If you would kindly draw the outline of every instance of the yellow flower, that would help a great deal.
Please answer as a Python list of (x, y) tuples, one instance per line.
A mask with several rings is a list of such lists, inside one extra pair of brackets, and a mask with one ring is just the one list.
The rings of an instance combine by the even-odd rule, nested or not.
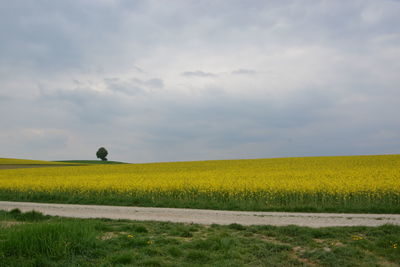
[(361, 240), (364, 238), (362, 236), (354, 235), (352, 237), (353, 240)]
[[(78, 166), (6, 170), (0, 172), (0, 190), (10, 190), (21, 193), (42, 192), (50, 194), (57, 194), (61, 192), (82, 196), (105, 192), (130, 196), (140, 195), (154, 197), (164, 194), (183, 199), (195, 198), (200, 193), (212, 197), (214, 193), (220, 193), (230, 198), (240, 200), (253, 200), (264, 199), (267, 206), (277, 201), (296, 198), (301, 201), (316, 197), (316, 199), (336, 199), (340, 202), (351, 204), (353, 194), (362, 201), (371, 201), (377, 204), (387, 202), (396, 203), (400, 197), (400, 173), (397, 167), (400, 163), (400, 155), (385, 155), (383, 156), (319, 157), (267, 159), (161, 163), (143, 164), (126, 164), (95, 166)], [(12, 160), (0, 158), (0, 165), (19, 164), (33, 164), (29, 161)]]
[(397, 243), (393, 243), (395, 244), (392, 244), (392, 248), (397, 249), (395, 248), (399, 248), (398, 247)]
[(133, 238), (135, 236), (130, 234), (126, 237), (131, 238)]

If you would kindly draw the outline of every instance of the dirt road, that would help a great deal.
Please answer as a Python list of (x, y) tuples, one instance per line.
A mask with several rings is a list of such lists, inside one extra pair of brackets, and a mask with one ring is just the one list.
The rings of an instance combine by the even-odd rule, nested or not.
[(45, 214), (68, 217), (87, 218), (97, 218), (124, 219), (146, 221), (164, 221), (190, 223), (205, 224), (227, 224), (236, 223), (244, 225), (273, 225), (277, 226), (292, 225), (315, 227), (342, 226), (377, 226), (389, 223), (392, 224), (400, 225), (400, 215), (386, 214), (350, 214), (328, 213), (300, 213), (278, 212), (254, 212), (232, 211), (205, 210), (193, 209), (161, 208), (132, 207), (110, 206), (88, 205), (56, 204), (21, 202), (12, 202), (0, 201), (0, 210), (9, 210), (17, 208), (23, 211), (37, 210)]

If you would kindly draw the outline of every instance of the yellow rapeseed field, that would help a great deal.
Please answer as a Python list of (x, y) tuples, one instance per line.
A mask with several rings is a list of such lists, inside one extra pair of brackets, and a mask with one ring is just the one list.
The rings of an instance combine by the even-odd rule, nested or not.
[(400, 194), (400, 155), (386, 155), (380, 156), (313, 157), (242, 160), (233, 160), (186, 162), (89, 166), (57, 167), (33, 169), (0, 170), (0, 189), (8, 189), (22, 191), (72, 191), (84, 193), (90, 191), (116, 191), (122, 193), (128, 193), (133, 191), (150, 192), (188, 191), (205, 192), (223, 192), (227, 194), (239, 194), (257, 192), (264, 192), (272, 195), (289, 193), (319, 193), (348, 195), (361, 192), (372, 195), (387, 193)]

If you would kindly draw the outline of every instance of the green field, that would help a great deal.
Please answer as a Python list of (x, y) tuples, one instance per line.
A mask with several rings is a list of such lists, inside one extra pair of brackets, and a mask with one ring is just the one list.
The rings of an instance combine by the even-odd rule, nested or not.
[(50, 161), (34, 160), (21, 159), (7, 158), (0, 158), (0, 170), (9, 169), (14, 169), (33, 168), (54, 167), (60, 167), (73, 166), (82, 165), (78, 163), (66, 162), (54, 162)]
[(35, 160), (23, 159), (5, 158), (0, 158), (0, 165), (53, 165), (57, 166), (62, 165), (72, 165), (67, 162), (57, 162), (49, 161)]
[(53, 162), (70, 163), (87, 164), (91, 165), (94, 164), (127, 164), (123, 162), (114, 161), (110, 161), (92, 160), (64, 160), (62, 161), (55, 161)]
[(206, 226), (201, 225), (159, 222), (139, 222), (122, 220), (76, 219), (44, 216), (36, 212), (21, 213), (17, 210), (10, 212), (0, 211), (0, 266), (7, 266), (162, 266), (323, 266), (400, 266), (400, 227), (387, 225), (379, 227), (335, 227), (315, 229), (295, 226), (278, 227), (268, 226), (243, 226), (236, 224), (225, 226), (216, 225)]
[(112, 161), (90, 160), (74, 160), (52, 161), (33, 160), (25, 159), (2, 158), (0, 158), (0, 169), (16, 169), (31, 168), (54, 167), (77, 166), (93, 165), (102, 164), (124, 164), (124, 162)]

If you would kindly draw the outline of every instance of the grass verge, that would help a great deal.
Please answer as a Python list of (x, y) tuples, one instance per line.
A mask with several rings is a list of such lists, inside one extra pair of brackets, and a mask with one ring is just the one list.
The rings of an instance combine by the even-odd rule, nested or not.
[(244, 226), (235, 224), (224, 226), (217, 225), (205, 226), (201, 225), (158, 222), (139, 222), (122, 220), (78, 219), (43, 216), (39, 213), (29, 214), (15, 210), (11, 212), (0, 211), (0, 265), (5, 266), (122, 266), (126, 265), (137, 266), (396, 266), (400, 265), (400, 227), (388, 225), (374, 228), (370, 227), (335, 227), (315, 229), (295, 226), (278, 227), (268, 226)]

